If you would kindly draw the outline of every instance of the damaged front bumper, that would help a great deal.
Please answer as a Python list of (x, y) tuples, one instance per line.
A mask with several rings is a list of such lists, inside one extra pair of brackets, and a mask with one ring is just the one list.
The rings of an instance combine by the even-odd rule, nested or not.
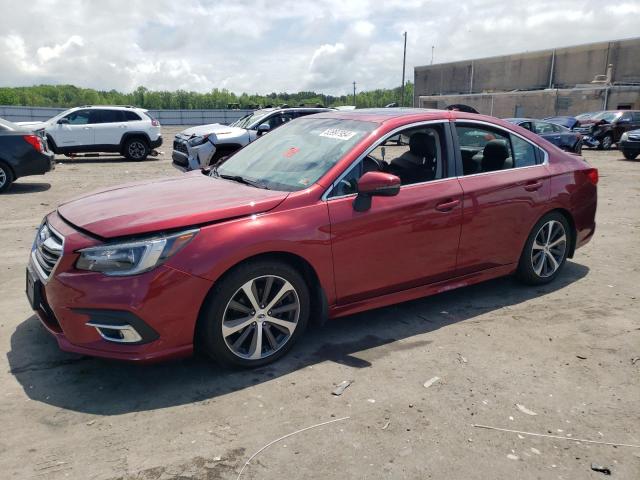
[(201, 137), (189, 137), (178, 133), (174, 139), (172, 157), (172, 163), (174, 167), (184, 172), (201, 169), (207, 167), (216, 151), (216, 147), (208, 138), (202, 141)]

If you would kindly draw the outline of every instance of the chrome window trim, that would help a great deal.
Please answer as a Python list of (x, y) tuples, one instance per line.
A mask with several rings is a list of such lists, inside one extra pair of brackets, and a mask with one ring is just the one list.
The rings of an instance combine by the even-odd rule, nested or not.
[(387, 134), (380, 140), (376, 142), (355, 159), (351, 165), (347, 167), (343, 173), (326, 189), (321, 198), (322, 201), (327, 201), (357, 196), (357, 193), (353, 193), (334, 197), (329, 197), (330, 193), (335, 187), (357, 164), (380, 144), (396, 134), (400, 131), (409, 128), (432, 124), (443, 124), (448, 121), (455, 127), (457, 123), (467, 123), (481, 125), (485, 126), (505, 132), (505, 134), (514, 135), (543, 152), (543, 162), (535, 165), (530, 165), (488, 172), (481, 172), (468, 175), (460, 175), (401, 186), (401, 188), (423, 185), (429, 183), (440, 182), (444, 180), (467, 178), (482, 175), (488, 175), (508, 172), (515, 170), (543, 167), (549, 164), (549, 156), (548, 151), (530, 140), (516, 132), (506, 129), (499, 125), (479, 120), (472, 120), (464, 119), (454, 120), (442, 119), (419, 122), (398, 127)]
[(539, 164), (519, 167), (515, 166), (509, 169), (487, 172), (483, 172), (467, 175), (461, 175), (456, 178), (464, 178), (479, 175), (483, 175), (495, 173), (500, 173), (520, 169), (536, 167), (548, 165), (549, 159), (548, 151), (516, 132), (510, 131), (499, 125), (479, 120), (475, 120), (459, 119), (461, 120), (452, 121), (455, 127), (457, 122), (483, 125), (505, 132), (511, 135), (514, 135), (532, 145), (536, 148), (542, 151), (544, 155), (543, 162)]
[[(439, 119), (435, 120), (422, 121), (401, 126), (389, 132), (382, 138), (375, 142), (349, 165), (331, 184), (325, 191), (321, 197), (321, 201), (327, 201), (337, 199), (345, 198), (358, 195), (354, 193), (329, 198), (329, 194), (336, 186), (357, 164), (382, 143), (399, 132), (405, 129), (419, 127), (424, 125), (441, 124), (445, 124), (451, 120), (448, 119)], [(450, 179), (456, 177), (444, 177), (446, 178), (433, 180), (401, 186), (400, 188), (421, 185), (427, 183), (431, 183), (438, 181)]]

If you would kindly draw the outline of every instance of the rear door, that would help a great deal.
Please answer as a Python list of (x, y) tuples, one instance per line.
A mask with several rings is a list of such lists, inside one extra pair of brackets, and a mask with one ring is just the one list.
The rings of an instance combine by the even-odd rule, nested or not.
[[(497, 126), (483, 122), (459, 121), (454, 125), (459, 176), (463, 192), (462, 226), (456, 273), (461, 275), (496, 267), (515, 264), (518, 260), (527, 237), (532, 227), (545, 211), (550, 193), (550, 181), (545, 161), (546, 153), (527, 139)], [(464, 158), (474, 165), (474, 169), (462, 167)]]
[(127, 129), (123, 111), (114, 109), (96, 109), (92, 111), (92, 116), (96, 121), (94, 128), (95, 134), (95, 144), (100, 145), (117, 145), (119, 144), (123, 134)]

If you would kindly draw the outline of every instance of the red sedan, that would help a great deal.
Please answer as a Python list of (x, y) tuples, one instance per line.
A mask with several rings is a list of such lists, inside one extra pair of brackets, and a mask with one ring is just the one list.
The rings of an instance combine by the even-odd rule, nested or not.
[(453, 111), (385, 109), (329, 112), (299, 119), (250, 144), (213, 170), (116, 187), (67, 202), (46, 217), (37, 234), (27, 269), (27, 295), (33, 308), (64, 350), (101, 357), (137, 361), (152, 361), (191, 354), (195, 346), (222, 362), (245, 366), (265, 365), (286, 353), (304, 331), (310, 319), (335, 318), (512, 274), (531, 285), (547, 283), (560, 274), (566, 259), (594, 236), (598, 172), (578, 156), (565, 153), (535, 134), (495, 118)]

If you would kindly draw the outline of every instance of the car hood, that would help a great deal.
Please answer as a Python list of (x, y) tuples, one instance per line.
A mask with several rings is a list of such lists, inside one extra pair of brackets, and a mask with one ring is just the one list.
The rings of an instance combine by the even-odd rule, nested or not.
[(115, 187), (79, 197), (61, 205), (58, 209), (60, 216), (71, 224), (94, 235), (104, 238), (111, 238), (143, 234), (205, 224), (265, 212), (274, 208), (286, 198), (289, 193), (256, 188), (227, 180), (208, 177), (197, 171), (174, 178), (144, 181)]
[(211, 135), (209, 134), (224, 135), (237, 136), (245, 134), (246, 130), (241, 128), (235, 127), (219, 124), (209, 124), (194, 127), (187, 129), (181, 132), (181, 134), (188, 137), (194, 136)]

